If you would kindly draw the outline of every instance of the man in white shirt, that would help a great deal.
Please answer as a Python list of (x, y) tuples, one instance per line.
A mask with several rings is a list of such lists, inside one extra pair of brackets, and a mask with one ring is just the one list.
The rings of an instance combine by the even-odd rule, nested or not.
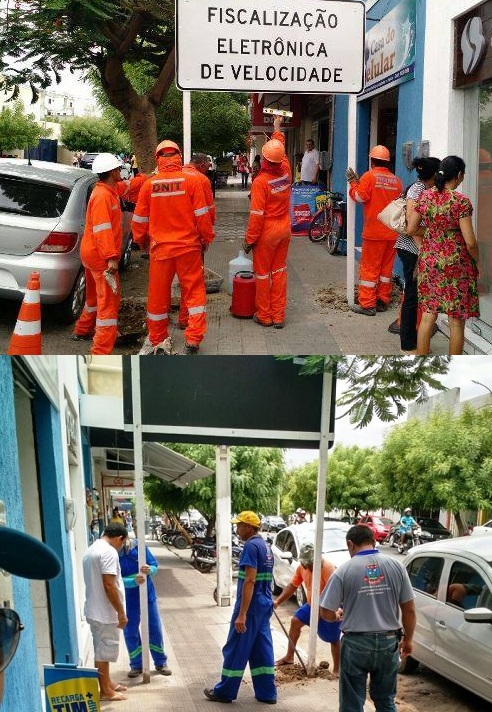
[(301, 182), (315, 184), (317, 184), (320, 166), (319, 152), (314, 147), (314, 142), (311, 138), (306, 141), (306, 150), (303, 155), (301, 166)]
[(127, 539), (128, 531), (121, 523), (111, 523), (105, 529), (103, 535), (90, 546), (83, 560), (83, 571), (86, 590), (86, 598), (84, 612), (91, 629), (94, 645), (95, 665), (99, 672), (100, 700), (124, 700), (128, 697), (122, 693), (126, 691), (126, 686), (113, 682), (110, 677), (109, 663), (118, 661), (120, 630), (128, 623), (125, 607), (125, 595), (119, 560), (119, 552)]

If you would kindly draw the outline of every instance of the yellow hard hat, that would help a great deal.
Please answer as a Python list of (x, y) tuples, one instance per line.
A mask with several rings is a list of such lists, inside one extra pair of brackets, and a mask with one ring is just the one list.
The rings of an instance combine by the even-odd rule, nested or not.
[(240, 523), (244, 523), (250, 525), (254, 527), (259, 527), (261, 522), (257, 514), (252, 511), (244, 511), (239, 514), (233, 519), (230, 521), (234, 524)]

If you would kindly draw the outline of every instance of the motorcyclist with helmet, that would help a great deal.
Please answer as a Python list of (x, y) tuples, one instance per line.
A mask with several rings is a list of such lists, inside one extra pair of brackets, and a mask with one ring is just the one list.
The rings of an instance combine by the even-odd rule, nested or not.
[(404, 546), (406, 534), (411, 533), (413, 525), (417, 525), (416, 521), (412, 515), (412, 511), (410, 507), (404, 509), (400, 521), (399, 531), (400, 537), (400, 546)]
[(295, 515), (295, 523), (298, 524), (304, 523), (307, 521), (306, 518), (306, 512), (305, 510), (301, 508), (297, 508)]

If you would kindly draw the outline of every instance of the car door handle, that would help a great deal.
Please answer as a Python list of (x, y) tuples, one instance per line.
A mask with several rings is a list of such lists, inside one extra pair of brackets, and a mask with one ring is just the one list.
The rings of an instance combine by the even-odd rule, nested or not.
[(447, 629), (447, 627), (444, 621), (436, 621), (436, 627), (443, 630)]

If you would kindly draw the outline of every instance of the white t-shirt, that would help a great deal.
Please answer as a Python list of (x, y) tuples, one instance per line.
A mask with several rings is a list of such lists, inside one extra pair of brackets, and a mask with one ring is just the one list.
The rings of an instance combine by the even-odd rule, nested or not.
[(313, 148), (313, 150), (304, 152), (301, 165), (301, 181), (314, 182), (317, 178), (317, 168), (319, 165), (319, 154), (317, 150)]
[(97, 539), (89, 548), (83, 559), (83, 572), (86, 590), (86, 597), (84, 611), (86, 618), (107, 624), (118, 624), (118, 615), (106, 595), (103, 584), (103, 574), (116, 575), (116, 583), (123, 610), (125, 610), (125, 595), (118, 554), (117, 550), (104, 539)]

